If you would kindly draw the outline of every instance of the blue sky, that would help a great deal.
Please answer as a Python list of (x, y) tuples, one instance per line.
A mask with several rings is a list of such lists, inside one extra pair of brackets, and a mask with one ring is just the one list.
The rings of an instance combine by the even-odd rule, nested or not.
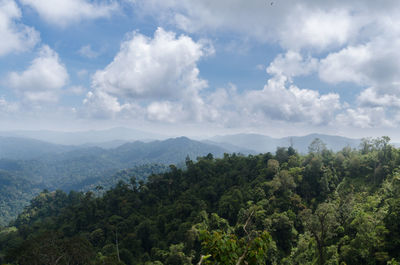
[(301, 135), (316, 132), (358, 137), (389, 135), (399, 141), (400, 107), (400, 4), (396, 1), (381, 1), (357, 0), (353, 1), (281, 0), (272, 1), (254, 0), (200, 0), (196, 1), (184, 0), (0, 0), (0, 130), (27, 129), (46, 129), (70, 131), (124, 126), (144, 130), (167, 132), (172, 135), (204, 136), (245, 132), (261, 133), (273, 136)]

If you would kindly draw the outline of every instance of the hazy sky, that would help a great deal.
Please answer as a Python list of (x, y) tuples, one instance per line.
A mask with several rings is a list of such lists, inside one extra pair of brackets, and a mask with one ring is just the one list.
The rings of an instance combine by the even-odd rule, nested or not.
[(256, 132), (274, 136), (299, 135), (314, 132), (345, 135), (355, 137), (389, 135), (395, 140), (400, 139), (400, 1), (339, 0), (335, 1), (302, 0), (122, 0), (118, 1), (60, 0), (0, 0), (0, 130), (27, 129), (87, 130), (121, 126), (184, 135), (248, 132)]

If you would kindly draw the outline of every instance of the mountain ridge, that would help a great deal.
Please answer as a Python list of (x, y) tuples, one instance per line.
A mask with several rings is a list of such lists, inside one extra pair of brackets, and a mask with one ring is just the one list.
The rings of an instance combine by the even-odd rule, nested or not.
[(319, 138), (326, 144), (327, 148), (337, 152), (348, 145), (352, 148), (357, 148), (361, 142), (361, 139), (355, 139), (342, 136), (322, 134), (314, 133), (302, 136), (291, 136), (279, 138), (274, 138), (266, 135), (258, 134), (243, 134), (220, 135), (209, 138), (208, 140), (222, 144), (232, 144), (238, 147), (251, 149), (259, 153), (274, 152), (277, 147), (287, 147), (291, 146), (301, 153), (308, 153), (308, 147), (315, 138)]

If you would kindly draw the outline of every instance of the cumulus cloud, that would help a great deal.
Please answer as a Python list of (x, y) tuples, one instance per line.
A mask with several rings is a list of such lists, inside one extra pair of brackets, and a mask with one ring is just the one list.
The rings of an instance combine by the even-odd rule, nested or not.
[[(352, 83), (363, 88), (354, 103), (358, 108), (348, 110), (341, 118), (342, 120), (354, 120), (353, 124), (362, 127), (367, 127), (380, 126), (394, 124), (396, 119), (393, 115), (400, 106), (400, 49), (400, 38), (393, 36), (393, 32), (388, 33), (382, 32), (382, 35), (373, 38), (364, 44), (346, 47), (336, 52), (332, 52), (320, 62), (319, 75), (321, 79), (326, 82), (335, 84), (345, 82)], [(386, 120), (392, 120), (392, 122), (380, 122), (379, 119)], [(359, 118), (361, 122), (355, 122), (355, 118)], [(343, 116), (348, 116), (346, 119)]]
[(203, 57), (212, 54), (213, 50), (209, 43), (202, 41), (196, 42), (186, 35), (177, 36), (158, 27), (152, 39), (136, 32), (132, 33), (122, 44), (119, 52), (111, 63), (105, 69), (97, 71), (92, 77), (92, 90), (85, 101), (86, 107), (96, 108), (102, 108), (113, 113), (121, 112), (124, 106), (134, 103), (141, 105), (146, 112), (148, 117), (155, 120), (173, 121), (179, 119), (201, 119), (201, 109), (203, 102), (199, 95), (200, 91), (207, 87), (207, 82), (199, 77), (199, 70), (196, 63)]
[(197, 91), (207, 86), (206, 82), (198, 78), (199, 71), (196, 64), (201, 57), (206, 55), (202, 45), (193, 41), (191, 38), (183, 35), (178, 37), (172, 32), (167, 32), (160, 28), (155, 32), (153, 40), (141, 34), (134, 33), (132, 37), (121, 45), (121, 49), (112, 62), (103, 70), (96, 72), (93, 78), (93, 87), (100, 89), (108, 93), (129, 98), (163, 98), (175, 99), (181, 97), (187, 90)]
[[(86, 106), (106, 110), (114, 115), (136, 111), (150, 120), (173, 122), (185, 120), (207, 121), (232, 125), (241, 123), (245, 120), (256, 123), (271, 120), (291, 122), (303, 122), (314, 125), (343, 124), (360, 127), (392, 126), (394, 122), (389, 122), (400, 103), (400, 56), (399, 47), (400, 21), (398, 14), (400, 7), (396, 1), (379, 2), (367, 0), (340, 1), (274, 1), (274, 6), (262, 0), (246, 2), (240, 0), (222, 1), (198, 0), (132, 0), (138, 13), (155, 15), (162, 23), (174, 26), (189, 33), (212, 33), (229, 32), (244, 37), (245, 42), (256, 40), (260, 42), (277, 43), (284, 50), (265, 68), (272, 77), (261, 90), (247, 90), (239, 92), (232, 86), (227, 89), (220, 88), (210, 93), (202, 93), (207, 86), (207, 82), (199, 77), (198, 61), (211, 52), (206, 49), (209, 45), (194, 41), (188, 36), (178, 36), (160, 29), (150, 38), (135, 32), (121, 46), (120, 52), (106, 68), (95, 73), (92, 82), (92, 89), (85, 102)], [(299, 88), (293, 82), (293, 77), (308, 76), (317, 72), (320, 80), (329, 84), (349, 83), (362, 90), (351, 106), (341, 103), (339, 93), (320, 94), (317, 90)]]
[(26, 26), (18, 22), (21, 18), (22, 14), (15, 1), (11, 0), (0, 0), (0, 34), (1, 38), (0, 45), (0, 56), (13, 52), (21, 52), (29, 50), (33, 47), (39, 42), (40, 38), (39, 34), (34, 28)]
[(370, 49), (365, 45), (361, 45), (357, 47), (348, 47), (338, 52), (329, 54), (328, 56), (321, 61), (321, 65), (319, 71), (320, 78), (324, 81), (331, 83), (349, 82), (353, 82), (359, 84), (364, 84), (368, 82), (369, 77), (367, 76), (365, 71), (362, 71), (362, 68), (367, 66), (370, 61), (372, 57)]
[(300, 53), (296, 52), (290, 50), (283, 55), (279, 54), (274, 60), (267, 68), (267, 73), (274, 75), (284, 75), (289, 77), (293, 77), (298, 76), (307, 75), (317, 70), (318, 64), (318, 59), (309, 57), (304, 59)]
[(293, 122), (300, 122), (319, 125), (330, 123), (341, 108), (339, 95), (332, 93), (321, 95), (317, 90), (301, 89), (292, 84), (291, 77), (308, 74), (317, 70), (318, 60), (309, 56), (305, 57), (293, 50), (277, 57), (267, 68), (267, 72), (273, 76), (262, 90), (250, 90), (239, 93), (233, 85), (227, 89), (220, 88), (210, 93), (201, 93), (207, 86), (207, 82), (199, 78), (198, 60), (214, 52), (206, 42), (195, 42), (190, 37), (183, 35), (179, 36), (159, 28), (152, 39), (136, 32), (122, 43), (120, 51), (106, 68), (95, 73), (92, 79), (92, 91), (88, 93), (84, 103), (87, 115), (98, 118), (113, 118), (123, 115), (133, 117), (140, 115), (151, 121), (174, 122), (187, 121), (221, 123), (229, 126), (233, 126), (245, 123), (265, 123), (269, 120), (279, 120)]
[(112, 96), (100, 90), (99, 90), (94, 93), (90, 91), (87, 93), (86, 97), (83, 102), (85, 108), (82, 115), (87, 117), (101, 119), (108, 119), (113, 118), (117, 115), (124, 111), (129, 111), (132, 105), (128, 104), (120, 104), (117, 97)]
[(337, 114), (336, 121), (339, 126), (347, 125), (347, 126), (363, 128), (386, 127), (392, 127), (396, 125), (396, 122), (389, 120), (386, 116), (386, 110), (382, 107), (377, 107), (365, 108), (360, 107), (356, 108), (350, 108), (346, 109), (343, 113)]
[(220, 124), (227, 127), (255, 127), (268, 125), (272, 121), (296, 123), (315, 125), (329, 125), (334, 123), (336, 115), (342, 110), (342, 106), (339, 95), (334, 93), (321, 94), (317, 91), (308, 89), (302, 89), (292, 84), (289, 77), (282, 75), (274, 75), (261, 90), (254, 90), (238, 91), (236, 87), (232, 84), (227, 88), (219, 88), (208, 95), (204, 101), (206, 107), (204, 113), (208, 122)]
[(302, 14), (299, 16), (294, 15), (288, 17), (286, 21), (286, 25), (279, 30), (279, 41), (283, 47), (292, 49), (313, 48), (320, 50), (333, 47), (339, 47), (347, 42), (356, 30), (353, 19), (347, 10), (339, 9), (327, 10), (311, 9), (299, 7), (296, 13)]
[(301, 89), (294, 85), (288, 85), (288, 78), (283, 75), (277, 75), (270, 79), (263, 89), (246, 92), (244, 96), (245, 108), (249, 113), (258, 114), (274, 120), (281, 120), (293, 122), (304, 122), (314, 124), (326, 124), (333, 120), (337, 110), (341, 109), (340, 98), (338, 94), (331, 93), (324, 95), (320, 95), (318, 91), (306, 89)]
[(400, 87), (398, 87), (396, 91), (392, 91), (395, 93), (379, 93), (379, 89), (377, 89), (374, 87), (370, 87), (361, 92), (357, 99), (357, 101), (361, 107), (386, 107), (391, 108), (389, 107), (400, 109)]
[(22, 72), (12, 72), (9, 74), (6, 82), (8, 86), (14, 89), (16, 94), (24, 100), (24, 101), (32, 103), (47, 102), (55, 102), (58, 100), (61, 88), (65, 86), (69, 77), (65, 66), (61, 63), (57, 53), (49, 47), (45, 45), (40, 50), (38, 56), (34, 59), (26, 70)]
[(400, 44), (400, 38), (386, 38), (378, 37), (365, 44), (356, 46), (349, 46), (337, 52), (329, 54), (326, 58), (321, 61), (321, 66), (319, 73), (322, 80), (333, 83), (346, 82), (352, 82), (361, 85), (372, 85), (381, 87), (383, 90), (386, 86), (390, 87), (394, 84), (398, 84), (400, 80), (400, 51), (398, 48)]
[(274, 1), (274, 6), (263, 0), (257, 0), (244, 2), (240, 0), (220, 1), (201, 0), (197, 1), (183, 0), (134, 0), (138, 12), (152, 13), (161, 20), (174, 25), (187, 32), (222, 31), (229, 31), (244, 35), (263, 42), (278, 42), (283, 47), (296, 50), (306, 48), (313, 48), (321, 51), (325, 49), (341, 46), (354, 37), (357, 32), (365, 22), (362, 16), (354, 16), (365, 6), (361, 3), (350, 6), (343, 1), (337, 1), (333, 4), (326, 1), (297, 1), (293, 0), (283, 1)]
[(116, 1), (100, 1), (93, 2), (86, 0), (54, 0), (50, 1), (46, 0), (20, 0), (22, 4), (29, 6), (36, 10), (42, 18), (50, 23), (60, 26), (66, 26), (71, 23), (75, 23), (85, 19), (94, 19), (111, 16), (111, 14), (119, 9), (119, 6)]

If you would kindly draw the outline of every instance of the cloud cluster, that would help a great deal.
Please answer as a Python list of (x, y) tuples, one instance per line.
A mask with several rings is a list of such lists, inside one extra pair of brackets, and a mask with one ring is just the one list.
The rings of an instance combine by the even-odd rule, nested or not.
[[(184, 33), (180, 35), (159, 27), (151, 37), (135, 31), (127, 35), (118, 52), (109, 64), (92, 75), (90, 93), (80, 85), (70, 87), (68, 94), (86, 94), (79, 113), (86, 117), (100, 119), (143, 119), (158, 122), (174, 123), (185, 122), (222, 124), (228, 127), (267, 124), (271, 121), (281, 121), (287, 123), (300, 123), (316, 126), (397, 127), (400, 123), (400, 6), (395, 0), (381, 2), (369, 0), (339, 1), (257, 0), (250, 1), (236, 0), (124, 0), (133, 3), (135, 11), (142, 16), (153, 15), (160, 24)], [(224, 46), (226, 52), (238, 52), (239, 47), (250, 45), (255, 42), (259, 45), (270, 44), (279, 46), (281, 52), (264, 68), (269, 77), (264, 87), (236, 89), (234, 85), (224, 88), (208, 87), (208, 82), (200, 75), (199, 62), (216, 51), (209, 41), (194, 39), (204, 36), (215, 36), (215, 42), (223, 41), (217, 47)], [(62, 64), (58, 54), (47, 46), (43, 46), (39, 54), (23, 72), (11, 72), (4, 81), (24, 103), (32, 104), (57, 102), (69, 79), (66, 66)], [(47, 22), (63, 27), (83, 20), (109, 17), (114, 13), (123, 10), (116, 0), (95, 0), (19, 0), (20, 3), (33, 9)], [(14, 0), (0, 0), (0, 55), (29, 50), (39, 42), (39, 33), (32, 28), (19, 23), (22, 14)], [(295, 83), (298, 78), (320, 78), (315, 84), (322, 82), (336, 88), (345, 87), (359, 91), (352, 103), (339, 96), (340, 92), (320, 93), (317, 88), (303, 88)], [(89, 44), (81, 47), (78, 53), (87, 58), (95, 58), (100, 55)], [(17, 106), (0, 97), (0, 110), (4, 112), (13, 110)], [(228, 35), (231, 44), (225, 41)], [(88, 72), (80, 72), (80, 77)]]
[(294, 77), (299, 76), (308, 75), (316, 71), (318, 68), (319, 63), (317, 59), (312, 57), (304, 58), (300, 53), (290, 50), (283, 54), (279, 54), (270, 64), (267, 68), (267, 73), (273, 75), (284, 75), (288, 77)]
[(25, 102), (29, 104), (44, 103), (49, 103), (58, 101), (61, 90), (67, 83), (69, 77), (65, 66), (61, 63), (57, 53), (49, 47), (45, 45), (40, 50), (38, 56), (34, 59), (26, 70), (22, 72), (10, 72), (6, 81), (7, 86), (11, 87), (18, 96)]
[(280, 120), (292, 122), (305, 122), (319, 125), (329, 123), (341, 107), (338, 94), (331, 93), (324, 95), (320, 95), (317, 91), (305, 89), (301, 89), (294, 85), (287, 87), (288, 81), (287, 77), (283, 75), (277, 75), (270, 79), (261, 91), (250, 91), (246, 93), (244, 98), (247, 103), (246, 108), (252, 114), (260, 114), (274, 120)]
[(357, 31), (360, 23), (353, 23), (352, 14), (341, 0), (333, 6), (325, 1), (298, 1), (294, 0), (274, 1), (257, 0), (244, 2), (240, 0), (222, 0), (218, 1), (202, 0), (197, 1), (183, 0), (134, 0), (135, 4), (140, 11), (156, 15), (162, 21), (175, 25), (179, 28), (188, 32), (222, 32), (227, 31), (234, 32), (246, 37), (250, 37), (263, 42), (278, 42), (284, 47), (290, 49), (314, 48), (319, 50), (342, 45), (352, 38)]
[[(273, 76), (263, 90), (270, 94), (265, 98), (261, 91), (249, 91), (249, 95), (255, 94), (254, 100), (263, 98), (263, 101), (270, 104), (269, 97), (278, 100), (278, 96), (285, 97), (286, 111), (282, 111), (282, 107), (274, 108), (264, 107), (262, 113), (285, 120), (310, 120), (314, 123), (320, 121), (324, 123), (334, 122), (350, 124), (353, 119), (358, 117), (360, 122), (352, 122), (361, 127), (372, 127), (396, 124), (396, 117), (400, 115), (399, 101), (400, 83), (400, 25), (400, 5), (395, 1), (380, 2), (370, 0), (340, 1), (297, 1), (293, 0), (268, 2), (261, 0), (246, 2), (240, 0), (220, 1), (199, 0), (194, 2), (187, 0), (135, 0), (136, 11), (156, 15), (160, 22), (170, 24), (190, 33), (208, 34), (213, 32), (235, 34), (246, 40), (250, 38), (259, 42), (277, 43), (285, 50), (267, 68), (267, 72)], [(362, 89), (353, 105), (344, 106), (341, 113), (337, 118), (332, 114), (313, 117), (304, 113), (325, 112), (317, 107), (323, 103), (338, 106), (340, 99), (338, 94), (321, 95), (310, 90), (294, 89), (296, 85), (283, 90), (271, 89), (279, 76), (284, 76), (290, 81), (297, 76), (307, 76), (314, 73), (318, 75), (321, 81), (334, 85), (341, 83), (346, 83), (358, 89)], [(309, 109), (301, 107), (301, 98), (302, 93), (315, 100), (315, 104), (308, 104)], [(252, 108), (253, 112), (262, 108)], [(393, 122), (379, 122), (393, 120)]]
[(133, 110), (137, 111), (138, 107), (132, 107), (132, 105), (141, 106), (143, 112), (150, 120), (171, 121), (190, 119), (196, 120), (201, 119), (201, 110), (203, 102), (199, 94), (201, 90), (207, 87), (207, 82), (199, 77), (199, 70), (196, 64), (200, 59), (213, 53), (213, 49), (203, 41), (196, 42), (189, 37), (184, 35), (178, 36), (159, 27), (152, 39), (134, 31), (122, 44), (118, 53), (110, 64), (105, 69), (97, 71), (92, 77), (92, 88), (84, 102), (90, 113), (95, 109), (96, 117), (109, 116), (99, 111), (103, 109), (112, 116), (123, 111)]
[(40, 36), (38, 32), (33, 28), (22, 24), (18, 22), (22, 17), (21, 11), (17, 5), (14, 0), (0, 0), (0, 34), (1, 38), (0, 45), (0, 56), (2, 56), (12, 52), (21, 52), (26, 51), (30, 49), (36, 45), (40, 41)]
[(20, 0), (22, 4), (29, 6), (38, 12), (41, 17), (48, 22), (60, 26), (66, 26), (69, 24), (78, 22), (85, 19), (94, 19), (111, 16), (111, 14), (119, 9), (119, 4), (115, 1), (100, 1), (94, 2), (86, 0), (54, 0), (50, 1), (46, 0)]

